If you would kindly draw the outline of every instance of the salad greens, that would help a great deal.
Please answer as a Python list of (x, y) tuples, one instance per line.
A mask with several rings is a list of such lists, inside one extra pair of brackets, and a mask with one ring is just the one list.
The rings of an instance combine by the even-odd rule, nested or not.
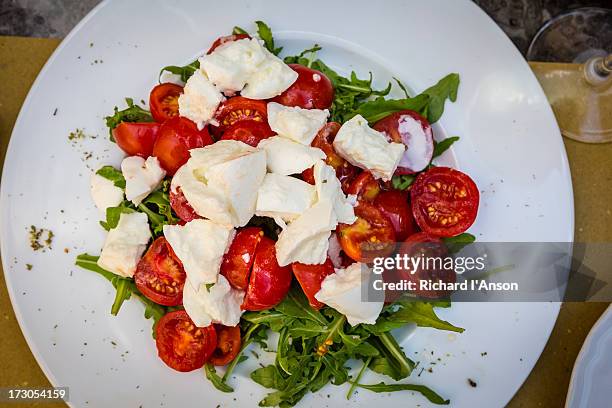
[[(450, 307), (450, 302), (432, 302), (398, 301), (384, 307), (375, 324), (360, 324), (352, 327), (343, 315), (328, 306), (318, 311), (310, 306), (306, 297), (295, 283), (282, 302), (270, 310), (243, 313), (240, 324), (242, 345), (238, 355), (220, 375), (211, 363), (204, 366), (205, 375), (218, 390), (225, 392), (234, 391), (228, 382), (236, 366), (248, 358), (244, 353), (247, 347), (255, 343), (268, 352), (268, 332), (275, 332), (278, 336), (274, 363), (256, 369), (249, 375), (253, 380), (271, 391), (258, 405), (290, 407), (298, 403), (307, 392), (316, 392), (329, 383), (348, 386), (347, 399), (359, 388), (379, 393), (407, 390), (420, 393), (434, 404), (449, 404), (449, 400), (445, 399), (426, 386), (402, 383), (389, 383), (363, 384), (360, 379), (368, 369), (398, 382), (410, 376), (416, 365), (406, 354), (391, 332), (407, 325), (413, 325), (460, 333), (465, 330), (437, 317), (435, 308)], [(438, 121), (444, 110), (446, 100), (456, 101), (459, 82), (458, 74), (450, 74), (418, 95), (412, 97), (399, 79), (393, 78), (406, 98), (386, 99), (392, 88), (391, 82), (383, 89), (375, 89), (371, 72), (367, 79), (359, 78), (354, 71), (345, 78), (316, 57), (321, 46), (315, 45), (297, 55), (284, 57), (285, 63), (296, 63), (321, 71), (331, 80), (336, 92), (330, 111), (332, 120), (342, 123), (359, 114), (373, 123), (395, 112), (406, 109), (417, 111), (432, 123)], [(141, 212), (147, 214), (154, 237), (160, 236), (164, 225), (177, 223), (179, 219), (171, 208), (169, 200), (170, 179), (165, 179), (160, 186), (137, 206), (127, 200), (106, 210), (106, 219), (100, 223), (107, 230), (116, 227), (122, 213)], [(132, 279), (118, 276), (97, 266), (98, 256), (82, 254), (76, 258), (76, 265), (99, 274), (109, 281), (117, 291), (110, 313), (116, 316), (124, 301), (135, 295), (145, 306), (145, 318), (153, 320), (153, 337), (155, 337), (155, 325), (164, 314), (181, 307), (167, 307), (156, 304), (141, 294)], [(127, 108), (120, 111), (115, 107), (114, 114), (105, 118), (110, 131), (122, 122), (153, 122), (150, 112), (133, 103), (132, 99), (126, 97)], [(256, 21), (257, 33), (267, 49), (277, 56), (283, 47), (276, 47), (271, 29), (263, 21)], [(183, 66), (166, 66), (159, 72), (167, 71), (177, 75), (185, 82), (200, 67), (197, 60)], [(280, 230), (273, 220), (265, 217), (253, 217), (249, 225), (262, 227), (267, 236), (275, 239)], [(456, 237), (443, 239), (452, 254), (475, 240), (473, 235), (465, 233)], [(104, 166), (96, 173), (110, 180), (118, 187), (125, 189), (125, 180), (120, 171), (110, 166)], [(417, 175), (393, 176), (392, 187), (399, 190), (408, 190)], [(434, 157), (438, 157), (460, 138), (451, 137), (434, 144)], [(354, 378), (349, 372), (349, 362), (360, 362), (360, 368)], [(235, 26), (231, 34), (247, 34), (246, 30)]]
[(128, 106), (126, 109), (119, 111), (117, 106), (114, 109), (114, 114), (105, 118), (106, 126), (109, 128), (110, 140), (114, 142), (114, 138), (112, 132), (121, 122), (154, 122), (150, 112), (137, 105), (135, 105), (132, 98), (124, 98)]

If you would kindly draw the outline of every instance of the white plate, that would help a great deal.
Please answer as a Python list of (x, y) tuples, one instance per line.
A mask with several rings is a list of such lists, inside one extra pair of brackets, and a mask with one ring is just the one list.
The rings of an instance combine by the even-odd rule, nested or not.
[[(70, 387), (71, 405), (96, 407), (173, 406), (253, 406), (266, 392), (246, 377), (254, 358), (237, 369), (234, 394), (223, 394), (212, 389), (199, 370), (185, 375), (172, 372), (157, 358), (149, 322), (142, 319), (142, 306), (134, 300), (126, 303), (117, 318), (108, 314), (113, 295), (110, 285), (95, 274), (73, 267), (74, 257), (81, 252), (98, 253), (104, 236), (88, 192), (89, 170), (105, 163), (119, 164), (120, 152), (109, 142), (102, 118), (123, 102), (123, 96), (147, 99), (161, 66), (186, 62), (235, 25), (253, 28), (252, 20), (263, 19), (274, 29), (277, 41), (291, 53), (317, 42), (325, 47), (319, 56), (344, 73), (353, 68), (364, 76), (371, 69), (381, 86), (394, 74), (418, 92), (450, 72), (459, 72), (462, 80), (457, 104), (448, 104), (440, 126), (436, 127), (437, 136), (456, 135), (463, 137), (454, 149), (457, 165), (475, 179), (482, 191), (481, 211), (472, 230), (482, 241), (571, 241), (573, 236), (573, 206), (571, 182), (564, 147), (552, 113), (543, 92), (520, 54), (491, 20), (471, 2), (438, 0), (369, 2), (364, 0), (337, 2), (322, 0), (304, 2), (249, 0), (201, 1), (105, 1), (80, 23), (55, 52), (32, 87), (16, 123), (5, 164), (1, 190), (2, 248), (4, 268), (11, 299), (26, 339), (43, 370), (54, 385)], [(404, 345), (408, 355), (433, 371), (411, 376), (410, 381), (429, 385), (458, 406), (502, 406), (512, 397), (537, 361), (557, 317), (559, 304), (457, 304), (440, 315), (466, 328), (465, 334), (457, 335), (419, 328)], [(410, 393), (378, 394), (362, 391), (349, 403), (344, 398), (346, 387), (329, 386), (303, 400), (303, 406), (329, 404), (334, 406), (418, 404), (427, 405), (422, 397)], [(32, 224), (52, 229), (56, 234), (53, 251), (34, 253), (28, 246), (26, 227)], [(71, 144), (66, 138), (76, 127), (99, 138)], [(477, 388), (468, 386), (468, 377), (477, 382)], [(88, 151), (95, 152), (90, 160), (82, 160)], [(373, 375), (363, 379), (367, 382), (378, 381)], [(35, 265), (31, 271), (25, 269), (26, 262)]]
[(612, 307), (608, 307), (590, 331), (576, 360), (570, 382), (566, 404), (566, 408), (604, 408), (609, 407), (612, 396), (612, 345)]

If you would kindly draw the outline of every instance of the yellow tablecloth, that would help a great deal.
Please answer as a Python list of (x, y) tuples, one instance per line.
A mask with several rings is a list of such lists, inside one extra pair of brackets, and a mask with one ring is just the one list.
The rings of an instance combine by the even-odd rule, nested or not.
[[(563, 305), (553, 333), (541, 357), (530, 376), (511, 402), (509, 407), (558, 407), (563, 406), (571, 372), (576, 356), (589, 330), (608, 305), (599, 303), (568, 303)], [(612, 145), (587, 145), (564, 139), (568, 154), (573, 177), (576, 211), (576, 241), (612, 241)], [(3, 161), (13, 125), (27, 92), (43, 64), (58, 44), (59, 40), (10, 37), (0, 37), (0, 138), (1, 160)], [(0, 281), (0, 357), (0, 387), (19, 386), (37, 387), (50, 385), (33, 357), (21, 333), (13, 312), (3, 277)], [(33, 406), (56, 407), (64, 404), (28, 404)]]

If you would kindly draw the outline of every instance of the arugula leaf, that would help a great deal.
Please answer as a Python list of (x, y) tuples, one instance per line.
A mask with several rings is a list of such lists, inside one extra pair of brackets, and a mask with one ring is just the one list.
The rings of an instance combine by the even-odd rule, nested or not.
[(155, 328), (158, 321), (171, 309), (157, 304), (153, 302), (140, 293), (133, 280), (134, 279), (121, 277), (100, 267), (97, 263), (99, 257), (90, 255), (85, 253), (77, 256), (75, 264), (82, 268), (99, 274), (109, 281), (116, 288), (116, 295), (111, 310), (111, 315), (117, 315), (123, 302), (131, 297), (133, 293), (145, 306), (145, 310), (144, 315), (146, 319), (153, 319), (152, 335), (155, 339)]
[(106, 165), (96, 171), (96, 175), (97, 174), (113, 182), (115, 186), (120, 188), (125, 189), (126, 183), (125, 179), (121, 171), (109, 165)]
[(402, 91), (404, 94), (406, 98), (410, 98), (410, 96), (404, 84), (397, 78), (393, 77), (393, 78), (396, 82), (398, 86)]
[(373, 338), (368, 339), (374, 347), (378, 349), (382, 356), (373, 359), (370, 365), (370, 369), (381, 374), (387, 375), (395, 380), (399, 380), (408, 377), (411, 373), (415, 365), (413, 361), (409, 359), (401, 349), (394, 337), (388, 331), (377, 335)]
[(169, 199), (170, 180), (166, 179), (162, 183), (159, 189), (156, 190), (144, 199), (141, 204), (138, 205), (137, 209), (144, 213), (148, 216), (152, 229), (154, 237), (160, 236), (163, 232), (163, 225), (175, 224), (180, 220), (173, 214)]
[(441, 238), (446, 245), (450, 253), (456, 253), (460, 251), (466, 246), (476, 241), (476, 237), (474, 235), (467, 233), (463, 233), (453, 237)]
[(133, 207), (129, 201), (125, 200), (117, 206), (115, 207), (108, 207), (106, 210), (106, 221), (100, 221), (100, 225), (106, 230), (109, 231), (109, 230), (117, 227), (121, 214), (128, 213), (132, 213), (136, 211)]
[(230, 393), (234, 391), (234, 389), (225, 383), (222, 379), (216, 372), (215, 366), (210, 363), (206, 363), (204, 367), (206, 377), (213, 385), (216, 388), (220, 391), (227, 393)]
[(403, 110), (412, 110), (418, 112), (423, 112), (427, 107), (430, 101), (430, 97), (427, 95), (421, 94), (412, 98), (400, 99), (386, 99), (380, 97), (372, 101), (367, 101), (359, 106), (351, 117), (359, 114), (365, 118), (369, 123), (374, 123), (396, 112)]
[(354, 381), (351, 381), (351, 385), (347, 393), (346, 398), (348, 400), (350, 400), (350, 398), (355, 388), (356, 388), (366, 369), (369, 365), (373, 357), (369, 357), (364, 363), (361, 368), (356, 377)]
[(324, 318), (322, 314), (311, 307), (301, 289), (297, 288), (294, 286), (288, 293), (284, 300), (273, 309), (286, 315), (298, 318), (311, 320), (324, 326), (328, 325), (328, 321)]
[(450, 400), (445, 399), (429, 388), (423, 385), (403, 384), (386, 384), (382, 382), (375, 384), (368, 385), (364, 384), (360, 384), (355, 382), (355, 386), (361, 388), (369, 390), (377, 393), (403, 391), (413, 391), (418, 392), (428, 399), (431, 402), (438, 405), (449, 405)]
[(180, 75), (181, 81), (185, 82), (199, 69), (200, 65), (199, 60), (196, 60), (184, 66), (166, 66), (161, 69), (159, 75), (159, 79), (165, 70), (171, 73), (176, 75)]
[(265, 46), (272, 54), (277, 55), (282, 51), (283, 47), (276, 48), (275, 45), (272, 32), (270, 28), (267, 24), (262, 21), (255, 21), (258, 28), (257, 32), (260, 39), (264, 41)]
[(279, 390), (284, 388), (286, 384), (286, 381), (280, 373), (278, 369), (275, 365), (270, 365), (254, 370), (250, 375), (252, 380), (266, 388)]
[(436, 84), (425, 90), (422, 94), (429, 96), (429, 102), (425, 115), (430, 123), (433, 124), (439, 120), (443, 113), (446, 99), (448, 99), (452, 102), (456, 101), (458, 92), (458, 88), (460, 83), (460, 79), (458, 73), (451, 73), (443, 78)]
[(444, 330), (462, 333), (464, 329), (453, 325), (446, 321), (440, 319), (436, 314), (434, 310), (434, 304), (427, 302), (419, 302), (404, 301), (398, 302), (401, 307), (398, 310), (387, 317), (387, 321), (404, 324), (413, 323), (420, 327), (430, 327), (441, 330)]
[(416, 178), (416, 176), (414, 175), (394, 175), (392, 178), (392, 185), (394, 189), (402, 191), (407, 190), (412, 184)]
[(109, 128), (110, 140), (114, 142), (115, 141), (112, 132), (121, 122), (154, 122), (150, 112), (137, 105), (135, 105), (132, 98), (124, 98), (128, 106), (126, 109), (119, 111), (117, 106), (114, 109), (114, 114), (105, 118), (106, 126)]
[(248, 32), (242, 28), (238, 26), (234, 26), (233, 30), (232, 31), (232, 35), (248, 34)]
[(453, 137), (449, 137), (439, 142), (435, 142), (434, 149), (432, 157), (432, 160), (440, 156), (447, 150), (451, 147), (451, 145), (460, 139), (459, 137), (455, 136)]

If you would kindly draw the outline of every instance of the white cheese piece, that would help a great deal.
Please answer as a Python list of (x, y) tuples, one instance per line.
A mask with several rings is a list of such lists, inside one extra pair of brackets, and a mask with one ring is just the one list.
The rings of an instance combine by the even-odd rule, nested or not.
[(248, 79), (257, 71), (259, 66), (266, 60), (267, 56), (264, 48), (257, 39), (249, 39), (247, 38), (235, 41), (230, 41), (218, 47), (210, 54), (199, 58), (200, 66), (206, 73), (211, 82), (222, 92), (226, 92), (231, 93), (241, 91), (246, 84)]
[(316, 196), (315, 191), (315, 187), (305, 182), (294, 177), (269, 173), (265, 177), (259, 189), (255, 214), (259, 216), (265, 216), (273, 218), (278, 218), (288, 222), (294, 220), (306, 211), (313, 203)]
[(219, 105), (224, 99), (223, 95), (216, 88), (201, 69), (197, 69), (194, 73), (188, 80), (184, 88), (184, 92), (178, 97), (179, 111), (180, 116), (186, 117), (194, 122), (200, 130), (204, 128), (205, 124), (211, 120)]
[(160, 83), (170, 83), (182, 86), (186, 85), (185, 84), (185, 82), (181, 79), (181, 75), (172, 73), (172, 72), (165, 70), (161, 72), (160, 77), (159, 79)]
[(315, 294), (315, 298), (321, 302), (331, 307), (346, 316), (348, 322), (353, 326), (361, 323), (370, 324), (375, 323), (383, 307), (383, 302), (365, 302), (361, 300), (362, 295), (361, 280), (362, 268), (367, 268), (366, 264), (358, 263), (354, 263), (345, 269), (336, 269), (336, 273), (326, 276), (321, 285), (321, 289)]
[(189, 222), (184, 225), (164, 225), (163, 230), (164, 236), (183, 265), (187, 280), (194, 288), (198, 288), (203, 284), (216, 283), (223, 256), (229, 247), (234, 235), (234, 229), (220, 225), (208, 220), (197, 219)]
[(267, 162), (267, 168), (269, 172), (284, 175), (298, 174), (314, 165), (317, 161), (325, 159), (326, 155), (321, 149), (303, 145), (286, 138), (278, 136), (274, 136), (263, 140), (259, 143), (258, 148), (266, 150)]
[(123, 190), (115, 185), (111, 180), (97, 174), (93, 173), (90, 180), (90, 190), (92, 198), (97, 208), (103, 213), (105, 213), (107, 208), (117, 206), (123, 201), (124, 195)]
[(183, 305), (186, 312), (197, 327), (204, 327), (208, 326), (212, 323), (216, 323), (228, 326), (236, 326), (239, 322), (243, 311), (240, 307), (243, 301), (245, 293), (243, 291), (232, 288), (227, 280), (223, 275), (219, 275), (217, 282), (208, 288), (205, 284), (201, 285), (196, 291), (189, 282), (185, 282), (183, 293)]
[(408, 147), (398, 165), (410, 169), (415, 172), (423, 170), (430, 163), (433, 151), (432, 137), (431, 134), (426, 134), (421, 123), (409, 115), (401, 115), (399, 122), (398, 130), (401, 135), (407, 135), (401, 137), (409, 139), (404, 141)]
[(254, 214), (257, 197), (257, 193), (266, 173), (266, 152), (241, 142), (232, 140), (222, 140), (206, 147), (190, 150), (191, 157), (185, 165), (180, 168), (172, 181), (173, 191), (179, 186), (186, 199), (198, 215), (219, 223), (238, 227), (246, 225)]
[(149, 156), (146, 160), (138, 156), (125, 157), (121, 164), (121, 169), (126, 182), (126, 186), (125, 193), (128, 200), (133, 202), (137, 206), (153, 191), (158, 188), (166, 173), (161, 167), (157, 158), (153, 156)]
[(310, 145), (318, 132), (325, 124), (329, 115), (329, 110), (309, 109), (303, 109), (299, 107), (288, 107), (271, 101), (267, 106), (268, 121), (271, 129), (283, 137), (288, 138), (304, 145)]
[(337, 220), (341, 223), (349, 224), (353, 224), (356, 220), (353, 207), (349, 202), (343, 192), (339, 181), (336, 176), (334, 168), (319, 160), (314, 167), (314, 177), (318, 200), (328, 200), (332, 203)]
[(357, 115), (344, 123), (338, 132), (333, 142), (333, 146), (340, 156), (344, 158), (352, 164), (363, 169), (369, 170), (377, 180), (382, 178), (385, 182), (391, 179), (405, 150), (405, 146), (400, 143), (392, 143), (388, 142), (383, 134), (369, 127), (367, 122), (361, 115)]
[(295, 262), (300, 262), (306, 264), (321, 264), (325, 262), (327, 255), (329, 245), (328, 241), (332, 230), (336, 228), (337, 223), (331, 202), (326, 200), (320, 201), (307, 210), (299, 217), (286, 227), (279, 235), (276, 245), (277, 260), (280, 266), (285, 266)]
[(149, 228), (147, 215), (143, 213), (135, 212), (131, 213), (121, 213), (117, 227), (110, 230), (107, 235), (102, 251), (97, 263), (100, 267), (111, 272), (124, 277), (133, 277), (137, 264), (146, 248), (147, 243), (151, 238), (151, 233)]
[(247, 84), (241, 92), (241, 96), (252, 99), (262, 100), (272, 98), (279, 95), (291, 86), (298, 79), (298, 74), (279, 58), (265, 50), (266, 58), (257, 68), (253, 75), (247, 80)]

